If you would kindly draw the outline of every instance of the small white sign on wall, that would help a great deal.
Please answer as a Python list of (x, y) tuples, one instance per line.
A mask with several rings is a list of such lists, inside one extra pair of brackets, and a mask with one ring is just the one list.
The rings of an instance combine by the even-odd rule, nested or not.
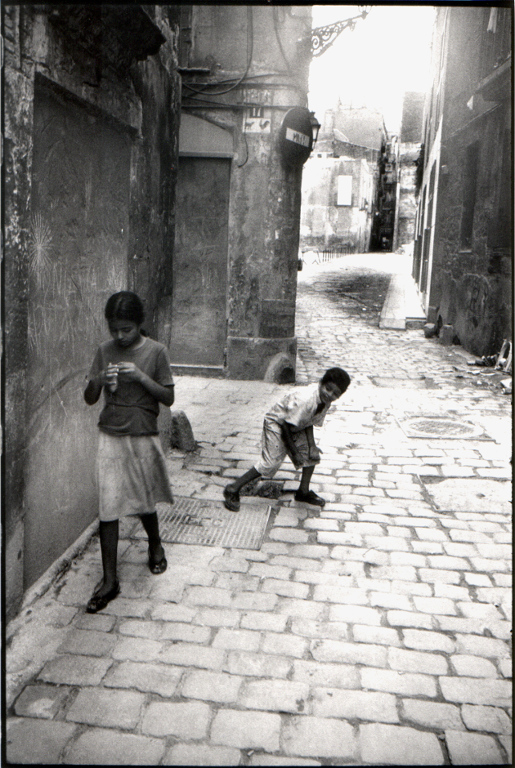
[(270, 102), (271, 95), (269, 91), (257, 89), (248, 89), (245, 93), (244, 98), (247, 103), (259, 102), (254, 105), (249, 107), (245, 110), (243, 122), (243, 131), (246, 133), (270, 133), (271, 129), (271, 121), (270, 110), (263, 105)]
[(337, 198), (337, 205), (342, 206), (352, 206), (352, 175), (338, 175)]

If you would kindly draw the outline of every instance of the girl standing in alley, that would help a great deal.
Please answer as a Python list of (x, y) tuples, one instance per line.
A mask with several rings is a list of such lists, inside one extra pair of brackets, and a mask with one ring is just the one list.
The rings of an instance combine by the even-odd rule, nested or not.
[(167, 562), (161, 542), (155, 503), (161, 501), (174, 503), (164, 455), (158, 436), (157, 421), (160, 403), (169, 408), (174, 403), (174, 386), (167, 347), (147, 337), (142, 329), (144, 310), (141, 300), (134, 292), (122, 291), (112, 295), (105, 306), (105, 316), (112, 339), (101, 344), (96, 353), (89, 374), (84, 396), (87, 405), (95, 405), (104, 389), (105, 403), (99, 418), (99, 443), (97, 459), (97, 473), (99, 492), (100, 542), (104, 579), (87, 604), (87, 612), (94, 613), (102, 609), (120, 593), (120, 586), (117, 577), (117, 555), (119, 519), (127, 515), (138, 515), (148, 536), (148, 565), (152, 573), (159, 574), (166, 570)]

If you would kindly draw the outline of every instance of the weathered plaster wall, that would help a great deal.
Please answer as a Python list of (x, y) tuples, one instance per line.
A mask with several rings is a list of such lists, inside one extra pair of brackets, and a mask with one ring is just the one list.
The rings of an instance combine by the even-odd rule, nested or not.
[[(220, 82), (233, 77), (237, 82), (246, 71), (247, 79), (213, 100), (221, 105), (219, 109), (195, 109), (193, 114), (229, 131), (233, 137), (235, 151), (231, 169), (229, 214), (226, 373), (232, 378), (263, 379), (274, 356), (282, 352), (292, 357), (292, 371), (295, 366), (296, 343), (294, 323), (301, 196), (301, 167), (289, 168), (284, 165), (278, 147), (278, 133), (288, 108), (307, 105), (308, 58), (305, 46), (298, 46), (298, 40), (310, 32), (310, 12), (309, 8), (253, 6), (194, 6), (193, 41), (189, 67), (208, 67), (213, 78)], [(265, 105), (266, 129), (261, 132), (245, 132), (246, 110), (237, 107), (248, 101)], [(248, 68), (250, 49), (253, 58)]]
[[(146, 328), (149, 332), (164, 343), (168, 342), (166, 327), (171, 309), (175, 214), (174, 210), (178, 155), (178, 136), (180, 117), (180, 79), (176, 70), (177, 62), (174, 37), (167, 25), (166, 20), (158, 16), (156, 23), (168, 40), (158, 54), (132, 67), (131, 74), (134, 90), (141, 105), (141, 123), (140, 136), (134, 144), (131, 171), (131, 219), (129, 252), (130, 286), (139, 293), (145, 302), (147, 314)], [(157, 12), (163, 17), (167, 10), (158, 8)]]
[(416, 167), (415, 163), (420, 151), (420, 143), (409, 143), (401, 142), (399, 149), (399, 189), (398, 214), (397, 247), (410, 243), (414, 240), (415, 230), (415, 220), (417, 204), (416, 195)]
[[(371, 229), (371, 206), (374, 193), (374, 164), (363, 158), (364, 149), (356, 146), (349, 145), (349, 150), (345, 149), (345, 157), (326, 157), (318, 158), (316, 154), (307, 161), (303, 180), (302, 235), (303, 242), (319, 248), (345, 246), (356, 252), (366, 252), (369, 245)], [(338, 197), (338, 179), (340, 175), (352, 176), (352, 205), (337, 205)]]
[[(273, 140), (268, 144), (248, 137), (249, 159), (243, 169), (233, 168), (229, 217), (229, 267), (227, 363), (230, 377), (256, 379), (263, 378), (272, 357), (280, 351), (296, 354), (295, 325), (295, 307), (301, 195), (301, 168), (285, 169)], [(271, 133), (273, 138), (278, 133), (284, 113), (275, 110), (271, 116)], [(293, 107), (295, 102), (291, 94), (282, 94), (282, 104), (289, 97)]]
[[(442, 136), (442, 162), (446, 167), (446, 173), (440, 177), (436, 218), (435, 255), (433, 262), (438, 264), (438, 276), (433, 269), (430, 304), (436, 307), (436, 321), (453, 326), (455, 336), (465, 348), (477, 355), (493, 354), (499, 351), (503, 339), (512, 337), (512, 306), (511, 283), (512, 235), (509, 221), (513, 213), (511, 198), (511, 100), (509, 78), (501, 82), (493, 96), (485, 99), (479, 86), (482, 80), (480, 46), (484, 9), (455, 9), (452, 14), (445, 92), (444, 130)], [(478, 162), (475, 177), (476, 186), (471, 243), (464, 243), (462, 237), (467, 159), (467, 149), (475, 144), (478, 149)]]
[(21, 64), (18, 35), (22, 10), (18, 7), (4, 8), (3, 25), (5, 52), (4, 107), (4, 224), (5, 244), (4, 277), (5, 315), (4, 323), (5, 341), (4, 361), (5, 375), (4, 533), (6, 606), (8, 613), (11, 606), (19, 603), (23, 593), (23, 551), (24, 537), (23, 522), (25, 427), (26, 392), (27, 388), (26, 371), (28, 348), (27, 328), (28, 260), (28, 202), (30, 198), (30, 171), (32, 159), (32, 143), (31, 130), (33, 113), (31, 68)]
[[(130, 286), (150, 300), (150, 330), (156, 330), (157, 311), (166, 294), (166, 262), (173, 250), (173, 174), (169, 173), (176, 155), (177, 81), (167, 70), (174, 66), (174, 36), (159, 9), (154, 16), (154, 25), (142, 18), (151, 37), (159, 25), (165, 42), (158, 57), (120, 70), (101, 47), (96, 49), (78, 44), (67, 17), (51, 20), (52, 6), (4, 6), (2, 10), (5, 39), (4, 93), (5, 99), (5, 257), (6, 409), (5, 492), (6, 604), (8, 617), (17, 609), (24, 590), (72, 543), (97, 514), (94, 469), (98, 407), (87, 409), (81, 394), (96, 345), (106, 336), (103, 308), (109, 293)], [(144, 276), (134, 265), (145, 257)], [(160, 142), (167, 142), (161, 154)]]

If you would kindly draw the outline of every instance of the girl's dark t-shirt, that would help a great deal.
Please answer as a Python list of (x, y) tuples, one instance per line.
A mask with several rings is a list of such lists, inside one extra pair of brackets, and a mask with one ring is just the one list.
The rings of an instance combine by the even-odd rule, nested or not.
[[(117, 389), (113, 392), (104, 386), (105, 405), (100, 414), (98, 425), (101, 430), (112, 435), (158, 435), (157, 420), (159, 409), (159, 402), (138, 382), (124, 381), (123, 374), (119, 374)], [(138, 349), (126, 350), (119, 347), (112, 340), (102, 343), (96, 353), (89, 374), (90, 379), (95, 377), (111, 363), (132, 362), (141, 370), (162, 386), (173, 385), (173, 381), (168, 350), (164, 345), (148, 337), (144, 337), (144, 342)]]

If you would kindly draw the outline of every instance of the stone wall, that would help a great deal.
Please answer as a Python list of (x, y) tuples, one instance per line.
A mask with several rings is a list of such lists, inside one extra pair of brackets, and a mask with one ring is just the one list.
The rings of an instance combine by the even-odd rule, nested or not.
[(167, 263), (173, 248), (173, 168), (176, 164), (179, 84), (175, 72), (175, 29), (168, 24), (167, 10), (150, 6), (48, 6), (2, 6), (5, 35), (4, 93), (5, 105), (5, 332), (6, 336), (5, 499), (6, 605), (8, 618), (17, 609), (24, 591), (59, 557), (97, 515), (94, 470), (98, 408), (87, 408), (81, 395), (96, 346), (107, 336), (102, 311), (109, 294), (130, 287), (147, 300), (148, 330), (159, 336), (159, 314), (170, 292)]
[[(205, 122), (206, 130), (199, 132), (199, 145), (189, 147), (191, 154), (202, 154), (201, 133), (216, 136), (216, 129), (223, 129), (230, 140), (223, 144), (230, 162), (230, 187), (228, 203), (227, 286), (227, 315), (224, 375), (242, 379), (263, 379), (273, 359), (283, 353), (289, 360), (289, 370), (295, 372), (295, 307), (301, 195), (302, 165), (288, 166), (281, 155), (279, 136), (283, 120), (290, 108), (307, 106), (307, 93), (311, 13), (309, 7), (231, 6), (192, 6), (192, 41), (184, 76), (182, 112)], [(246, 108), (245, 104), (256, 104), (256, 109)]]
[[(351, 252), (367, 252), (370, 242), (373, 198), (375, 194), (376, 152), (362, 147), (338, 142), (339, 146), (333, 153), (319, 158), (316, 153), (309, 159), (304, 170), (303, 187), (303, 201), (301, 218), (302, 246), (321, 248), (342, 247)], [(338, 205), (338, 176), (352, 176), (351, 200), (351, 205)]]
[[(461, 9), (452, 11), (446, 76), (441, 165), (446, 170), (440, 177), (435, 228), (435, 251), (430, 303), (435, 309), (437, 323), (453, 325), (454, 336), (465, 348), (478, 356), (499, 353), (503, 338), (512, 338), (511, 261), (512, 257), (511, 122), (510, 74), (503, 76), (502, 66), (485, 77), (482, 41), (486, 32), (489, 9)], [(509, 23), (509, 11), (505, 17), (499, 17), (497, 25)]]
[(416, 193), (416, 167), (415, 163), (420, 151), (420, 143), (411, 143), (399, 142), (399, 186), (396, 241), (396, 248), (413, 242), (415, 235), (415, 220), (417, 204)]

